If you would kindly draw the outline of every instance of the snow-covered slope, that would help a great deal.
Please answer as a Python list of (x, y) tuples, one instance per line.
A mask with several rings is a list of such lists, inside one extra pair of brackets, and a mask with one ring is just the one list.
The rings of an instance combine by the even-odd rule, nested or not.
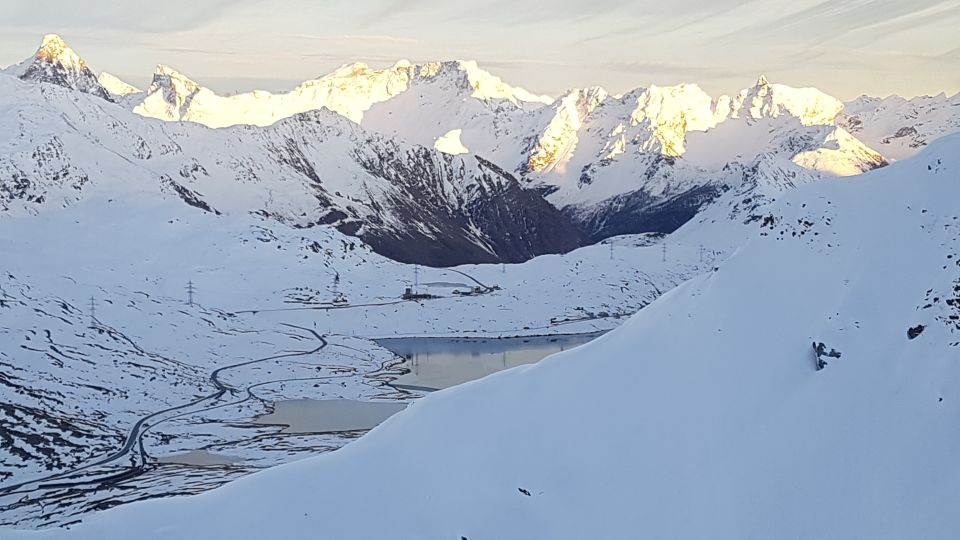
[(107, 72), (101, 72), (97, 78), (98, 82), (111, 94), (115, 96), (125, 97), (133, 94), (137, 94), (143, 91)]
[[(195, 498), (146, 502), (95, 516), (71, 530), (24, 535), (28, 538), (226, 537), (235, 538), (292, 537), (317, 533), (336, 538), (407, 537), (446, 538), (912, 538), (950, 539), (959, 528), (960, 471), (953, 465), (960, 446), (960, 364), (960, 219), (955, 202), (960, 194), (960, 135), (933, 143), (915, 159), (848, 180), (811, 184), (782, 197), (768, 219), (755, 225), (755, 236), (716, 271), (684, 283), (632, 318), (626, 325), (583, 347), (555, 355), (535, 366), (518, 368), (424, 398), (342, 451), (261, 473)], [(812, 342), (842, 353), (818, 372)]]
[(455, 156), (370, 133), (338, 114), (321, 109), (286, 118), (266, 128), (242, 126), (216, 130), (197, 124), (164, 122), (135, 115), (121, 107), (57, 85), (0, 75), (0, 173), (0, 210), (7, 214), (32, 213), (76, 203), (92, 191), (121, 194), (131, 191), (164, 192), (202, 210), (215, 213), (262, 213), (301, 227), (329, 224), (365, 240), (381, 252), (396, 259), (437, 265), (489, 261), (520, 261), (541, 253), (564, 252), (581, 245), (582, 237), (573, 225), (535, 191), (524, 189), (515, 178), (488, 161), (471, 155)]
[[(417, 268), (381, 257), (361, 242), (326, 226), (298, 229), (262, 216), (201, 213), (173, 198), (145, 192), (99, 192), (66, 208), (0, 220), (0, 406), (0, 524), (33, 527), (71, 522), (80, 514), (143, 498), (187, 494), (209, 489), (250, 472), (342, 446), (357, 434), (282, 436), (276, 428), (248, 425), (271, 402), (286, 399), (411, 399), (416, 396), (383, 385), (400, 373), (382, 368), (398, 360), (366, 338), (433, 335), (536, 335), (607, 330), (681, 282), (710, 268), (719, 254), (672, 243), (665, 259), (659, 245), (635, 247), (630, 239), (617, 239), (616, 249), (595, 245), (566, 254), (538, 257), (519, 265), (470, 265), (449, 269)], [(180, 468), (161, 465), (157, 460), (201, 448), (240, 459), (228, 468)], [(204, 398), (201, 404), (153, 417), (139, 444), (109, 462), (69, 474), (119, 451), (142, 417)], [(209, 375), (216, 369), (280, 354), (277, 359), (224, 370), (220, 381), (232, 389), (218, 399)], [(285, 358), (290, 351), (310, 351), (317, 342), (305, 328), (321, 332), (332, 346), (318, 354)], [(458, 297), (453, 290), (470, 288), (473, 279), (499, 287), (484, 294)], [(437, 296), (424, 302), (405, 301), (399, 296), (419, 278), (419, 291)], [(33, 484), (10, 493), (8, 487), (58, 473), (68, 473), (43, 489)], [(192, 283), (194, 305), (188, 305), (187, 283)], [(330, 304), (339, 295), (346, 303)]]
[(839, 119), (839, 123), (856, 136), (891, 159), (904, 159), (914, 155), (930, 142), (943, 135), (960, 131), (960, 94), (949, 97), (942, 93), (935, 96), (919, 96), (908, 100), (898, 96), (883, 98), (863, 96), (846, 104), (844, 112)]

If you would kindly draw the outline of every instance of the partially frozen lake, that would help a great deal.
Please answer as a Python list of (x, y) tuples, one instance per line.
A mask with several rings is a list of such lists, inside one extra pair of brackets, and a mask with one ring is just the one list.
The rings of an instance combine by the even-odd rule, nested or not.
[(410, 372), (390, 382), (395, 387), (422, 390), (434, 390), (441, 389), (484, 377), (495, 372), (521, 365), (535, 363), (549, 355), (584, 344), (598, 337), (601, 333), (501, 338), (438, 338), (434, 337), (388, 338), (376, 340), (378, 344), (406, 360), (401, 366)]

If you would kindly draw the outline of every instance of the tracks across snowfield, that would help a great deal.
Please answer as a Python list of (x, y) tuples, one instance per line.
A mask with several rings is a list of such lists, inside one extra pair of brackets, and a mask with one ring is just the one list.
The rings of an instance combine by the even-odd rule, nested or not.
[[(226, 395), (239, 393), (240, 389), (231, 387), (220, 378), (225, 372), (259, 363), (281, 359), (310, 356), (318, 353), (329, 345), (327, 339), (312, 329), (281, 322), (285, 326), (309, 333), (319, 343), (314, 349), (287, 352), (219, 367), (210, 373), (209, 379), (215, 390), (209, 394), (185, 403), (154, 412), (141, 418), (131, 427), (122, 445), (117, 451), (74, 468), (16, 484), (0, 487), (0, 499), (16, 496), (22, 496), (10, 504), (0, 503), (0, 514), (37, 501), (29, 495), (44, 491), (81, 489), (85, 486), (92, 490), (138, 476), (150, 469), (149, 457), (143, 442), (144, 435), (151, 429), (165, 422), (178, 418), (242, 403), (255, 398), (254, 389), (275, 383), (342, 378), (355, 376), (354, 372), (329, 376), (292, 378), (264, 381), (248, 386), (244, 398), (197, 409), (202, 404), (215, 403)], [(97, 474), (94, 469), (113, 464), (128, 458), (130, 462), (126, 469), (119, 473), (114, 470), (106, 474)]]

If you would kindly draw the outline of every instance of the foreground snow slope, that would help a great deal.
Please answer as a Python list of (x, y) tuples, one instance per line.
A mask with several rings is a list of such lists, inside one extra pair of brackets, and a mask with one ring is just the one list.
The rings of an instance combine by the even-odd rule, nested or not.
[[(552, 357), (534, 366), (515, 369), (426, 397), (346, 449), (261, 473), (201, 496), (137, 504), (94, 516), (72, 530), (25, 534), (25, 538), (288, 538), (322, 536), (332, 538), (616, 538), (952, 538), (959, 529), (960, 471), (955, 466), (960, 440), (956, 427), (960, 418), (960, 305), (960, 220), (955, 202), (960, 194), (960, 136), (951, 136), (933, 144), (918, 158), (850, 180), (808, 185), (783, 198), (749, 243), (713, 273), (688, 281), (633, 317), (626, 325), (585, 346)], [(822, 371), (815, 371), (811, 345), (816, 340), (843, 353)], [(908, 328), (924, 325), (916, 338), (908, 339)]]

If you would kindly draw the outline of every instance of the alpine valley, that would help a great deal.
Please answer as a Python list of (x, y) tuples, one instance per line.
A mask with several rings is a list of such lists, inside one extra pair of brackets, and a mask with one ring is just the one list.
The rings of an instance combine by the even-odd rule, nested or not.
[[(838, 99), (821, 91), (758, 80), (734, 95), (711, 96), (695, 84), (641, 87), (616, 96), (599, 87), (576, 88), (551, 98), (510, 85), (472, 61), (347, 65), (281, 94), (259, 91), (222, 96), (167, 65), (158, 66), (145, 90), (94, 68), (53, 33), (25, 61), (0, 70), (0, 538), (472, 538), (950, 538), (957, 530), (960, 375), (960, 95)], [(464, 384), (427, 385), (427, 361), (390, 347), (394, 338), (470, 343), (472, 358), (496, 348), (504, 371)], [(284, 415), (319, 403), (393, 408), (382, 419), (329, 428), (304, 426)], [(529, 366), (509, 368), (507, 343), (562, 348), (570, 333), (597, 340)]]

